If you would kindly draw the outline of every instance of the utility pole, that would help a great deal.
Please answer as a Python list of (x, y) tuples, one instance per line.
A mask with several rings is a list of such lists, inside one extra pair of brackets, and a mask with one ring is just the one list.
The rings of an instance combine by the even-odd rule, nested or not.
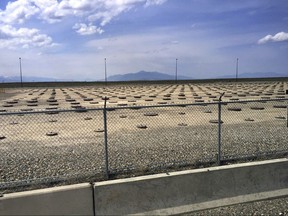
[(176, 57), (176, 65), (175, 76), (175, 80), (176, 84), (178, 79), (177, 78), (178, 73), (177, 75), (178, 71), (178, 59)]
[(237, 57), (236, 66), (236, 83), (238, 80), (238, 65), (239, 59)]
[(104, 59), (105, 63), (105, 85), (107, 85), (107, 69), (106, 62), (106, 58)]
[(20, 71), (20, 75), (21, 85), (21, 89), (23, 86), (22, 73), (22, 66), (21, 57), (19, 57), (19, 61)]

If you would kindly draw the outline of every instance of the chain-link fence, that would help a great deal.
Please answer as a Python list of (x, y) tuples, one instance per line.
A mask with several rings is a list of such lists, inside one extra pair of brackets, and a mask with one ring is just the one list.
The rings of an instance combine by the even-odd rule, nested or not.
[(72, 182), (92, 181), (110, 178), (115, 174), (128, 174), (132, 175), (158, 172), (189, 167), (209, 166), (227, 161), (249, 159), (268, 158), (277, 155), (288, 155), (288, 118), (287, 99), (275, 99), (273, 100), (217, 102), (209, 103), (177, 104), (148, 106), (105, 107), (94, 109), (78, 108), (71, 110), (59, 110), (8, 112), (1, 112), (0, 157), (0, 188), (2, 192), (21, 190), (32, 185), (37, 185), (37, 187)]
[(217, 119), (216, 107), (215, 104), (187, 105), (183, 104), (182, 105), (147, 107), (137, 107), (122, 109), (116, 109), (112, 112), (109, 111), (107, 122), (108, 127), (109, 159), (109, 164), (110, 172), (115, 173), (134, 170), (140, 172), (144, 172), (171, 167), (180, 167), (214, 160), (217, 153), (217, 126), (208, 123), (210, 119)]
[(271, 156), (277, 156), (277, 154), (287, 153), (288, 147), (288, 135), (287, 104), (287, 100), (274, 100), (267, 101), (261, 100), (263, 101), (238, 102), (224, 103), (222, 106), (222, 120), (224, 123), (222, 126), (221, 140), (222, 148), (222, 160), (235, 160), (243, 158), (249, 158), (253, 159), (259, 157), (265, 158)]
[(104, 159), (103, 118), (103, 110), (83, 110), (72, 111), (55, 111), (27, 112), (11, 113), (1, 114), (1, 133), (0, 148), (1, 156), (0, 161), (1, 187), (4, 189), (12, 187), (18, 187), (28, 186), (31, 184), (51, 184), (64, 182), (68, 180), (73, 180), (80, 181), (84, 179), (87, 180), (96, 176), (103, 176), (105, 164)]

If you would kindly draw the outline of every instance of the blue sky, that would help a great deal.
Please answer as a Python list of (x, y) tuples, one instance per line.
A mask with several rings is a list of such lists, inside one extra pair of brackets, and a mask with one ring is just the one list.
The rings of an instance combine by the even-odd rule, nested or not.
[(239, 58), (239, 73), (265, 72), (284, 73), (288, 74), (288, 0), (133, 0), (20, 0), (14, 1), (0, 0), (0, 76), (19, 76), (19, 57), (22, 57), (23, 74), (27, 76), (52, 77), (58, 80), (98, 80), (104, 78), (104, 58), (107, 58), (107, 69), (108, 75), (136, 72), (142, 70), (163, 72), (171, 75), (175, 73), (175, 59), (178, 58), (178, 74), (195, 78), (213, 78), (219, 76), (235, 74), (236, 59)]

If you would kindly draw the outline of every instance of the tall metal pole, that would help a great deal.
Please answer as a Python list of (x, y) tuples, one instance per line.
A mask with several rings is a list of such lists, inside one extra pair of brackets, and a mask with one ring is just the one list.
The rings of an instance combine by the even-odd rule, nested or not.
[(222, 151), (221, 148), (221, 136), (222, 138), (221, 130), (221, 126), (222, 122), (221, 117), (221, 113), (222, 97), (224, 96), (225, 92), (224, 92), (220, 95), (218, 103), (218, 147), (217, 162), (219, 167), (221, 164)]
[(107, 122), (107, 101), (109, 98), (105, 96), (104, 99), (104, 107), (103, 111), (104, 123), (104, 142), (105, 146), (104, 150), (105, 154), (105, 176), (108, 181), (109, 178), (109, 163), (108, 159), (109, 161), (108, 152), (109, 154), (108, 149), (108, 139)]
[(238, 80), (238, 65), (239, 59), (237, 57), (236, 68), (236, 83)]
[(178, 73), (177, 75), (178, 71), (178, 59), (176, 57), (176, 65), (175, 76), (175, 80), (177, 84), (177, 77)]
[[(287, 99), (286, 108), (286, 122), (287, 124), (286, 123), (288, 129), (288, 101)], [(288, 95), (288, 90), (286, 90), (286, 94)]]
[(286, 112), (286, 117), (287, 127), (288, 129), (288, 99), (287, 101)]
[[(287, 103), (286, 110), (286, 115), (287, 129), (288, 127), (288, 99), (287, 101), (286, 105)], [(288, 88), (286, 91), (286, 95), (288, 95)]]
[(21, 89), (23, 86), (22, 73), (22, 68), (21, 57), (19, 57), (20, 73), (21, 85)]
[(107, 85), (107, 69), (106, 62), (106, 58), (104, 59), (105, 61), (105, 85)]

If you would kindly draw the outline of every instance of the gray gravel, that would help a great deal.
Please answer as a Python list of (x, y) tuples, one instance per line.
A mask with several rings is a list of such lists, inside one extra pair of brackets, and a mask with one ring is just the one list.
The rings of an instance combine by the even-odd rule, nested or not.
[[(84, 113), (63, 113), (51, 116), (44, 114), (5, 117), (0, 123), (2, 127), (1, 133), (5, 133), (6, 139), (0, 140), (0, 182), (13, 184), (17, 182), (36, 182), (45, 177), (47, 184), (51, 179), (72, 178), (77, 182), (88, 181), (90, 175), (104, 176), (105, 161), (104, 150), (104, 133), (94, 131), (103, 128), (102, 112), (90, 112)], [(134, 110), (128, 109), (108, 112), (108, 137), (109, 169), (112, 174), (123, 174), (128, 176), (190, 168), (200, 167), (210, 162), (216, 164), (218, 124), (209, 124), (209, 120), (217, 117), (216, 106), (194, 106), (192, 107), (182, 107)], [(265, 153), (270, 152), (272, 156), (275, 152), (288, 151), (288, 136), (286, 124), (286, 120), (275, 119), (273, 115), (278, 114), (279, 110), (270, 108), (274, 104), (264, 105), (277, 113), (269, 113), (264, 117), (269, 120), (263, 120), (262, 110), (254, 114), (254, 122), (243, 121), (251, 112), (224, 113), (222, 128), (222, 158), (227, 159), (232, 159), (236, 157), (254, 156), (262, 159), (267, 159), (271, 157), (265, 157)], [(55, 131), (59, 135), (50, 137), (45, 135), (50, 131)], [(136, 127), (139, 123), (147, 125), (147, 129), (140, 129)], [(144, 113), (157, 113), (157, 116), (144, 116)], [(203, 113), (208, 107), (213, 113)], [(59, 121), (50, 123), (51, 118)], [(86, 117), (92, 117), (90, 121), (85, 120)], [(179, 112), (185, 112), (185, 115), (179, 115)], [(119, 118), (123, 114), (128, 118)], [(16, 120), (19, 124), (11, 125)], [(243, 109), (248, 107), (243, 105)]]
[[(216, 162), (217, 144), (217, 125), (209, 125), (207, 126), (194, 126), (167, 128), (159, 128), (158, 130), (138, 129), (142, 131), (135, 133), (129, 131), (115, 132), (109, 135), (109, 168), (112, 173), (119, 173), (127, 171), (137, 171), (144, 175), (150, 171), (160, 172), (170, 168), (175, 169), (188, 165), (199, 165), (211, 160)], [(31, 180), (39, 178), (59, 177), (84, 179), (82, 177), (88, 174), (104, 174), (104, 155), (103, 134), (95, 133), (82, 139), (64, 139), (69, 145), (50, 146), (40, 145), (36, 142), (6, 143), (1, 144), (0, 173), (2, 182), (6, 182)], [(287, 128), (284, 128), (282, 124), (273, 125), (273, 128), (265, 126), (261, 123), (251, 126), (245, 124), (241, 125), (229, 125), (229, 127), (223, 129), (223, 157), (227, 158), (244, 155), (260, 155), (267, 151), (275, 151), (286, 150), (288, 137)], [(262, 133), (254, 137), (257, 132), (255, 128), (261, 128)], [(272, 138), (273, 134), (268, 130), (277, 131), (277, 136)], [(248, 131), (253, 132), (247, 137)], [(241, 148), (238, 147), (239, 143), (241, 143)]]
[[(216, 164), (217, 146), (217, 124), (208, 124), (209, 120), (217, 119), (217, 106), (195, 107), (186, 108), (182, 107), (174, 110), (156, 109), (145, 109), (137, 114), (129, 110), (118, 110), (108, 113), (109, 147), (109, 168), (111, 173), (122, 174), (117, 177), (123, 177), (198, 167), (204, 166), (206, 162), (211, 162), (210, 166)], [(87, 115), (80, 115), (76, 118), (69, 114), (67, 119), (58, 119), (59, 127), (55, 130), (60, 134), (54, 137), (49, 137), (49, 146), (44, 138), (31, 135), (27, 138), (21, 135), (24, 129), (11, 133), (15, 138), (10, 140), (11, 134), (6, 139), (0, 140), (0, 193), (7, 193), (70, 183), (104, 180), (105, 167), (104, 154), (104, 139), (103, 132), (94, 132), (103, 129), (102, 111), (99, 116), (92, 114), (93, 119), (84, 122), (86, 126), (81, 133), (82, 125), (75, 127), (75, 122), (80, 123)], [(275, 152), (288, 151), (288, 135), (285, 118), (286, 114), (286, 109), (272, 109), (271, 104), (263, 104), (269, 121), (263, 121), (262, 111), (253, 112), (249, 107), (254, 105), (249, 105), (236, 104), (241, 108), (241, 112), (234, 112), (236, 122), (232, 124), (229, 115), (223, 115), (222, 134), (222, 158), (227, 159), (249, 156), (261, 157), (261, 159), (269, 159)], [(191, 213), (183, 215), (288, 215), (288, 197), (276, 199), (236, 205)], [(34, 119), (29, 116), (23, 116), (25, 124), (24, 128), (33, 131), (38, 131), (39, 127), (27, 128), (35, 120), (45, 128), (44, 134), (55, 129), (50, 130), (47, 123), (43, 124), (52, 118), (39, 116)], [(21, 119), (12, 117), (0, 122), (1, 126), (17, 122), (13, 127), (23, 126)], [(75, 130), (75, 136), (62, 137), (63, 131), (70, 127), (69, 133)], [(166, 124), (159, 124), (157, 118), (167, 115)], [(142, 130), (135, 127), (140, 124), (144, 124), (148, 127)], [(157, 113), (157, 116), (144, 116), (143, 113)], [(34, 185), (24, 188), (24, 184), (36, 183)], [(223, 107), (223, 111), (228, 109), (229, 105), (235, 106), (229, 103), (227, 107)], [(282, 119), (275, 119), (276, 115), (281, 115)], [(120, 123), (122, 125), (120, 131), (116, 125)], [(265, 156), (266, 152), (271, 152), (271, 156)], [(194, 121), (198, 121), (196, 125), (190, 124)], [(248, 118), (255, 121), (243, 121)], [(9, 185), (10, 189), (3, 188)], [(271, 111), (266, 111), (269, 106)], [(2, 127), (1, 133), (5, 132)], [(57, 120), (57, 115), (53, 116)], [(135, 131), (130, 129), (134, 127)]]

